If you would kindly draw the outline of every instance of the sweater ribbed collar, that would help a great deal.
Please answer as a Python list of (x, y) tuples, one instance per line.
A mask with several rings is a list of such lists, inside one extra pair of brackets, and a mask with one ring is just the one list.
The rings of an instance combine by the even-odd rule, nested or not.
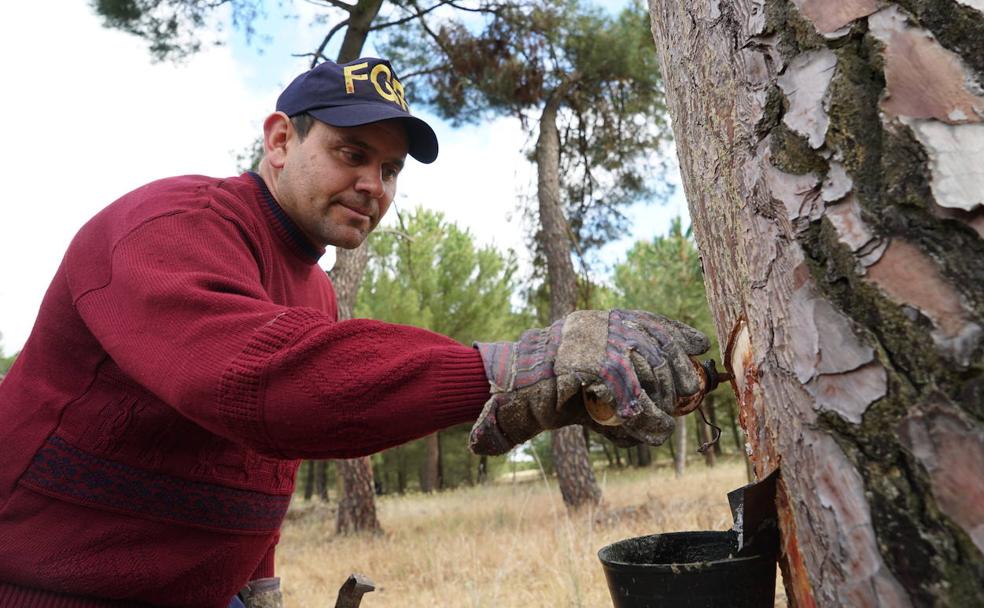
[(325, 248), (317, 246), (310, 241), (296, 224), (286, 213), (275, 199), (260, 175), (249, 170), (248, 175), (252, 177), (260, 191), (263, 202), (261, 206), (264, 215), (276, 233), (292, 251), (305, 262), (311, 264), (316, 264), (325, 252)]

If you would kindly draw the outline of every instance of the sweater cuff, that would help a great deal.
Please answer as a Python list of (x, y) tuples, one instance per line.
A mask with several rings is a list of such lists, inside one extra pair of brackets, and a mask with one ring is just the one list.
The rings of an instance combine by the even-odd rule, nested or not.
[[(250, 578), (250, 580), (269, 578), (274, 576), (275, 568), (275, 553), (276, 541), (270, 547), (254, 571)], [(279, 534), (277, 536), (279, 539)]]
[(490, 385), (485, 373), (484, 363), (477, 349), (462, 347), (451, 349), (445, 353), (437, 363), (439, 371), (439, 389), (433, 397), (431, 404), (433, 416), (442, 428), (476, 420), (486, 402), (490, 397)]

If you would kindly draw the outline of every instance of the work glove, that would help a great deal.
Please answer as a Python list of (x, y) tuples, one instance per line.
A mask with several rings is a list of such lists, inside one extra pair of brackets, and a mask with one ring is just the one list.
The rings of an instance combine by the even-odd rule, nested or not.
[[(586, 425), (622, 446), (643, 443), (659, 446), (674, 430), (673, 414), (683, 414), (678, 405), (691, 403), (702, 387), (702, 378), (692, 358), (710, 348), (706, 336), (686, 324), (643, 311), (623, 310), (601, 311), (577, 311), (543, 329), (526, 330), (517, 342), (475, 343), (482, 357), (492, 394), (470, 432), (469, 447), (476, 454), (499, 455), (543, 431), (573, 424)], [(587, 411), (593, 405), (594, 419)]]
[[(280, 589), (280, 581), (279, 577), (270, 577), (250, 581), (240, 592), (237, 597), (241, 600), (241, 605), (245, 608), (282, 608), (283, 604), (282, 593)], [(234, 605), (230, 604), (230, 608)]]

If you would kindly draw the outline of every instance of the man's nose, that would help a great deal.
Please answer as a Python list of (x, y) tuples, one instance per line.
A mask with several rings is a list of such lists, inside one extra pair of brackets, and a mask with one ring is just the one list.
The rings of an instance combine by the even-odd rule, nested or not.
[(356, 184), (356, 190), (364, 193), (374, 199), (378, 199), (382, 197), (385, 191), (382, 175), (382, 169), (379, 167), (373, 167), (369, 166), (360, 172), (359, 178)]

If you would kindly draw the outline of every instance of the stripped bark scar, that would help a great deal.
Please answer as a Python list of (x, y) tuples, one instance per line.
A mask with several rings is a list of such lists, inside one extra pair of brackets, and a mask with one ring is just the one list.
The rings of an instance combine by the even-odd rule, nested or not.
[(816, 149), (823, 145), (829, 121), (824, 105), (828, 87), (832, 79), (837, 62), (836, 55), (828, 49), (821, 49), (800, 54), (791, 61), (784, 74), (776, 81), (789, 102), (789, 108), (783, 117), (783, 122), (793, 131), (807, 138), (810, 147)]
[(827, 0), (793, 0), (793, 3), (804, 17), (812, 23), (819, 33), (826, 35), (834, 34), (857, 19), (868, 15), (877, 10), (880, 4), (879, 0), (840, 0), (834, 3)]
[[(945, 48), (926, 30), (909, 25), (908, 20), (899, 8), (893, 6), (878, 12), (869, 19), (871, 33), (884, 45), (885, 75), (885, 92), (880, 108), (892, 117), (904, 117), (918, 119), (933, 119), (949, 124), (978, 123), (984, 118), (984, 97), (979, 94), (979, 86), (973, 85), (974, 77), (957, 54)], [(971, 86), (978, 89), (976, 93), (970, 90)]]
[(887, 296), (900, 305), (907, 305), (917, 309), (932, 321), (935, 328), (931, 334), (938, 347), (962, 364), (969, 363), (968, 359), (982, 338), (982, 328), (971, 320), (970, 312), (965, 308), (957, 291), (942, 278), (934, 262), (915, 246), (899, 239), (894, 239), (880, 261), (868, 268), (867, 278), (880, 288)]

